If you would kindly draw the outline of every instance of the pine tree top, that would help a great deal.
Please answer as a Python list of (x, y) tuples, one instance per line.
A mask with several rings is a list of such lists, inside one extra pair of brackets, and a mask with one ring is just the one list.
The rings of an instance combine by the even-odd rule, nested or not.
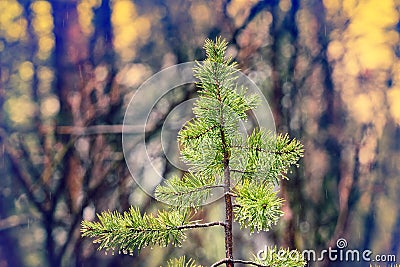
[[(155, 194), (156, 200), (171, 204), (171, 210), (161, 211), (156, 214), (143, 214), (135, 207), (122, 214), (117, 212), (104, 212), (98, 215), (99, 222), (83, 221), (81, 231), (83, 236), (96, 237), (95, 242), (100, 244), (99, 249), (114, 250), (132, 253), (145, 247), (156, 245), (165, 246), (169, 244), (180, 246), (186, 236), (184, 231), (193, 228), (220, 226), (225, 228), (226, 257), (212, 266), (217, 266), (224, 263), (229, 266), (239, 263), (257, 266), (284, 266), (293, 267), (306, 265), (301, 256), (296, 260), (288, 258), (290, 251), (285, 249), (286, 258), (279, 257), (277, 247), (270, 249), (271, 256), (264, 261), (256, 258), (252, 261), (237, 260), (233, 258), (232, 222), (234, 218), (242, 227), (250, 228), (251, 233), (271, 229), (282, 215), (282, 200), (275, 189), (279, 179), (285, 178), (288, 171), (303, 155), (303, 147), (300, 142), (285, 135), (276, 135), (261, 128), (256, 128), (249, 135), (239, 132), (240, 122), (247, 120), (248, 112), (258, 106), (259, 96), (247, 93), (247, 88), (238, 85), (238, 72), (237, 63), (230, 58), (225, 57), (228, 42), (218, 37), (215, 42), (206, 39), (204, 47), (208, 59), (194, 67), (194, 74), (197, 79), (198, 97), (193, 107), (194, 118), (183, 126), (178, 136), (181, 149), (181, 158), (191, 167), (182, 177), (176, 176), (167, 180), (156, 188)], [(226, 221), (207, 222), (192, 221), (192, 214), (204, 204), (216, 187), (224, 191)], [(186, 262), (184, 257), (167, 262), (169, 267), (197, 266), (192, 259)]]

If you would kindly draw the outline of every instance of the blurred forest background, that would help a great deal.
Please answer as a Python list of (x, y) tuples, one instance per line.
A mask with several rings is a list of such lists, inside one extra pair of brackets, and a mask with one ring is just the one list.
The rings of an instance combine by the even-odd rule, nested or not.
[[(140, 189), (129, 172), (123, 157), (121, 140), (123, 116), (130, 98), (145, 79), (162, 69), (175, 64), (205, 58), (202, 48), (205, 39), (221, 35), (230, 42), (229, 51), (239, 63), (241, 69), (262, 89), (272, 108), (278, 131), (300, 139), (305, 146), (305, 156), (289, 181), (282, 183), (285, 215), (274, 231), (249, 236), (247, 231), (236, 231), (236, 256), (245, 258), (272, 243), (302, 249), (324, 249), (335, 245), (338, 238), (345, 237), (349, 248), (370, 249), (376, 254), (395, 254), (400, 259), (400, 87), (400, 0), (230, 0), (224, 1), (146, 0), (62, 0), (56, 1), (0, 0), (0, 180), (0, 266), (160, 266), (166, 259), (185, 254), (208, 266), (224, 256), (223, 232), (217, 229), (193, 231), (182, 248), (145, 249), (138, 255), (105, 255), (88, 239), (81, 239), (79, 231), (81, 219), (95, 220), (95, 213), (109, 209), (123, 211), (133, 204), (149, 212), (161, 206)], [(189, 88), (166, 99), (146, 140), (157, 149), (163, 120), (176, 105), (195, 96), (195, 89)], [(158, 158), (166, 176), (176, 171), (160, 152)], [(209, 205), (198, 217), (206, 219), (221, 211), (217, 205)], [(332, 262), (324, 262), (314, 266), (334, 266)], [(347, 262), (335, 266), (356, 266)]]

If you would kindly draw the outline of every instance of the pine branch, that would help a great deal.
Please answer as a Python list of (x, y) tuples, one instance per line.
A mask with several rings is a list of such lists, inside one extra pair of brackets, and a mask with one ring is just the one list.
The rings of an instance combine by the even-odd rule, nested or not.
[(261, 129), (254, 131), (244, 142), (244, 144), (234, 144), (232, 147), (233, 151), (240, 154), (245, 153), (243, 157), (247, 163), (243, 170), (239, 169), (233, 169), (234, 172), (243, 174), (243, 178), (255, 179), (264, 181), (268, 181), (277, 183), (279, 177), (284, 179), (290, 167), (296, 164), (299, 159), (303, 156), (303, 147), (301, 143), (295, 139), (290, 140), (288, 135), (280, 135), (276, 136), (269, 131)]
[(167, 267), (203, 267), (200, 265), (196, 265), (195, 261), (192, 259), (188, 259), (190, 260), (186, 261), (186, 257), (184, 256), (181, 257), (176, 259), (172, 259), (167, 262)]
[(108, 211), (98, 215), (99, 222), (95, 222), (83, 221), (81, 229), (82, 236), (95, 237), (94, 243), (100, 244), (98, 249), (113, 250), (117, 250), (124, 253), (132, 253), (136, 248), (140, 251), (143, 247), (155, 245), (166, 246), (171, 243), (175, 246), (179, 246), (186, 237), (184, 233), (177, 227), (188, 224), (188, 214), (178, 210), (169, 212), (159, 211), (157, 217), (147, 214), (141, 215), (139, 209), (131, 207), (130, 209), (122, 214), (116, 211), (112, 212)]
[(132, 253), (136, 249), (140, 250), (145, 247), (154, 245), (165, 246), (171, 243), (175, 246), (180, 246), (182, 242), (186, 237), (182, 230), (198, 228), (203, 228), (215, 226), (226, 226), (225, 222), (218, 221), (205, 223), (188, 222), (188, 213), (180, 210), (172, 211), (159, 211), (157, 217), (147, 214), (141, 215), (139, 209), (131, 207), (130, 210), (122, 214), (116, 211), (112, 212), (102, 212), (98, 217), (100, 222), (95, 222), (83, 221), (81, 230), (82, 236), (93, 237), (97, 238), (92, 243), (99, 243), (99, 249), (111, 250), (113, 251), (117, 250), (124, 253)]
[[(211, 177), (222, 173), (223, 169), (222, 162), (221, 141), (215, 138), (218, 134), (220, 126), (215, 124), (208, 132), (196, 132), (197, 125), (193, 128), (185, 128), (179, 132), (179, 142), (181, 145), (181, 159), (190, 166), (190, 172), (201, 172), (205, 175)], [(204, 126), (205, 129), (210, 128), (208, 124)], [(192, 139), (192, 135), (198, 136), (198, 138)], [(202, 123), (202, 120), (198, 120), (198, 123)]]
[[(248, 112), (259, 104), (259, 96), (247, 94), (247, 88), (238, 86), (238, 72), (237, 63), (225, 57), (227, 42), (219, 38), (214, 42), (207, 39), (204, 46), (208, 58), (193, 69), (195, 77), (199, 80), (197, 84), (199, 96), (193, 107), (194, 119), (186, 123), (178, 135), (178, 139), (182, 160), (190, 166), (189, 171), (182, 178), (175, 176), (156, 188), (155, 193), (156, 199), (174, 205), (170, 211), (159, 211), (157, 216), (141, 214), (138, 209), (132, 208), (123, 214), (116, 212), (104, 212), (98, 215), (99, 222), (82, 222), (81, 235), (98, 238), (93, 242), (100, 244), (99, 249), (109, 249), (132, 253), (136, 248), (140, 251), (143, 247), (155, 245), (164, 246), (169, 244), (180, 245), (186, 237), (184, 231), (190, 229), (223, 226), (225, 234), (225, 258), (211, 265), (216, 266), (224, 264), (228, 267), (233, 267), (235, 263), (264, 267), (276, 267), (280, 266), (295, 267), (303, 267), (305, 263), (302, 257), (294, 260), (290, 258), (292, 251), (286, 250), (279, 254), (276, 248), (270, 248), (266, 259), (242, 260), (234, 259), (232, 227), (233, 217), (240, 223), (241, 227), (249, 227), (251, 232), (270, 229), (283, 213), (281, 209), (283, 200), (278, 197), (274, 187), (279, 178), (285, 178), (288, 171), (303, 155), (303, 145), (295, 139), (290, 139), (288, 135), (276, 135), (261, 129), (256, 129), (247, 137), (243, 137), (238, 130), (241, 121), (246, 120)], [(214, 188), (223, 188), (225, 204), (225, 221), (206, 222), (190, 221), (186, 207), (197, 208), (205, 202)], [(168, 267), (197, 267), (192, 259), (181, 258), (168, 261)], [(236, 188), (230, 185), (236, 183)]]
[(10, 229), (11, 228), (23, 226), (29, 224), (29, 216), (25, 215), (13, 215), (0, 220), (0, 232), (2, 232)]
[(215, 221), (217, 222), (201, 223), (195, 223), (186, 225), (178, 226), (177, 229), (179, 230), (188, 229), (201, 228), (205, 228), (215, 226), (226, 226), (226, 224), (225, 222)]
[(208, 125), (204, 122), (201, 121), (197, 119), (192, 119), (192, 121), (188, 121), (183, 128), (179, 133), (178, 137), (178, 141), (183, 145), (189, 142), (193, 139), (197, 139), (201, 137), (203, 137), (210, 133), (217, 128), (217, 125)]
[(247, 265), (251, 265), (259, 267), (270, 267), (270, 266), (257, 263), (257, 262), (245, 260), (237, 260), (223, 259), (219, 261), (210, 266), (210, 267), (214, 267), (219, 266), (225, 263), (231, 262), (232, 263), (239, 263)]
[(181, 178), (176, 176), (166, 181), (164, 186), (158, 185), (155, 191), (155, 196), (158, 201), (161, 201), (177, 207), (198, 207), (204, 203), (210, 195), (211, 190), (219, 187), (223, 187), (223, 185), (216, 184), (216, 180), (215, 177), (208, 178), (208, 177), (200, 173), (195, 174), (193, 173), (187, 173)]
[(274, 190), (273, 184), (269, 183), (245, 180), (242, 184), (237, 186), (235, 189), (237, 196), (235, 200), (237, 204), (234, 209), (235, 218), (241, 225), (241, 227), (249, 227), (251, 233), (262, 230), (268, 231), (272, 226), (276, 224), (279, 219), (283, 214), (281, 210), (283, 200), (277, 197), (278, 192)]

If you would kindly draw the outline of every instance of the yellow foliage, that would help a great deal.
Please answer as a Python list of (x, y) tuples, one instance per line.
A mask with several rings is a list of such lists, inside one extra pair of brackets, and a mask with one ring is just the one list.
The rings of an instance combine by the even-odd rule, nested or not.
[(234, 19), (234, 22), (236, 26), (238, 26), (242, 25), (246, 18), (251, 6), (258, 1), (256, 0), (250, 0), (252, 1), (246, 0), (232, 0), (228, 6), (227, 9), (228, 14)]
[(350, 0), (352, 1), (343, 1), (343, 8), (350, 16), (350, 24), (345, 34), (347, 41), (347, 50), (353, 50), (356, 54), (356, 58), (359, 62), (362, 68), (374, 69), (381, 68), (389, 68), (393, 62), (394, 58), (393, 46), (399, 41), (398, 33), (394, 30), (387, 30), (396, 25), (399, 18), (396, 8), (392, 0), (386, 0), (380, 1), (378, 5), (375, 1), (361, 1), (361, 2)]
[(286, 12), (290, 10), (291, 6), (291, 1), (289, 0), (280, 0), (279, 4), (279, 8), (284, 12)]
[(45, 97), (40, 106), (40, 110), (43, 116), (45, 117), (49, 117), (53, 116), (57, 114), (60, 108), (60, 104), (58, 99), (56, 96), (52, 95), (47, 97)]
[(46, 1), (36, 1), (32, 3), (30, 7), (31, 7), (32, 11), (33, 11), (37, 14), (41, 15), (45, 14), (44, 15), (51, 13), (52, 8), (51, 7), (50, 3)]
[(81, 2), (77, 7), (79, 23), (84, 34), (89, 35), (93, 32), (94, 29), (91, 23), (92, 21), (93, 16), (93, 12), (92, 7), (85, 2)]
[(387, 119), (389, 109), (385, 104), (390, 102), (390, 113), (400, 123), (400, 105), (394, 103), (400, 103), (400, 95), (397, 99), (392, 91), (393, 96), (386, 95), (386, 73), (393, 72), (393, 84), (400, 83), (395, 78), (400, 70), (396, 65), (395, 47), (398, 43), (400, 38), (396, 28), (399, 18), (399, 14), (396, 8), (395, 0), (383, 0), (378, 2), (374, 0), (344, 0), (340, 1), (334, 0), (324, 0), (324, 4), (327, 11), (328, 20), (336, 27), (330, 35), (331, 41), (328, 47), (329, 59), (337, 61), (334, 72), (336, 86), (339, 90), (343, 101), (354, 120), (359, 123), (373, 123), (378, 133), (382, 132)]
[(388, 100), (391, 115), (396, 122), (396, 123), (400, 125), (400, 88), (396, 88), (388, 91), (387, 96), (387, 102)]
[(200, 27), (200, 32), (202, 28), (212, 23), (213, 16), (211, 14), (209, 7), (203, 3), (199, 3), (193, 2), (189, 10), (194, 23), (192, 24), (196, 27)]
[(134, 18), (137, 16), (137, 13), (135, 5), (131, 1), (123, 0), (119, 0), (121, 1), (116, 1), (113, 6), (113, 10), (111, 19), (113, 24), (120, 26), (122, 26), (125, 24), (129, 24), (132, 20)]
[(352, 112), (354, 117), (357, 121), (361, 123), (365, 123), (369, 122), (374, 114), (373, 113), (373, 105), (370, 98), (369, 98), (368, 94), (361, 94), (357, 96), (356, 95), (353, 101), (353, 106), (350, 108)]
[(344, 70), (346, 74), (354, 76), (358, 75), (360, 71), (360, 66), (359, 61), (357, 57), (357, 51), (353, 50), (349, 50), (351, 51), (346, 51), (346, 53), (344, 57), (344, 62), (345, 68)]
[(24, 35), (26, 31), (27, 24), (26, 20), (21, 18), (19, 23), (13, 23), (7, 30), (7, 39), (10, 40), (16, 40), (14, 41), (20, 40), (24, 40), (27, 38)]
[(43, 53), (47, 53), (51, 51), (53, 48), (55, 44), (54, 38), (51, 36), (44, 36), (39, 38), (39, 51)]
[(328, 54), (331, 60), (337, 60), (342, 57), (342, 56), (344, 52), (344, 48), (341, 42), (335, 40), (335, 41), (330, 42), (328, 48)]
[(39, 82), (39, 87), (38, 89), (40, 94), (45, 95), (47, 95), (51, 90), (52, 86), (52, 82), (54, 79), (54, 73), (51, 68), (44, 66), (39, 66), (37, 70), (37, 75)]
[(41, 66), (38, 70), (38, 78), (41, 80), (48, 81), (52, 81), (54, 78), (54, 72), (49, 68), (45, 66)]
[(15, 0), (2, 0), (0, 3), (0, 35), (5, 37), (5, 39), (9, 42), (17, 41), (26, 39), (26, 33), (27, 23), (26, 19), (22, 17), (22, 12), (23, 10), (20, 4)]
[(145, 43), (149, 37), (151, 33), (152, 20), (151, 19), (158, 15), (156, 11), (151, 15), (138, 15), (136, 8), (133, 2), (124, 0), (120, 0), (114, 2), (111, 18), (114, 30), (114, 47), (124, 61), (129, 61), (135, 58), (137, 47)]
[(38, 35), (48, 34), (51, 33), (54, 27), (53, 23), (53, 19), (50, 13), (46, 14), (40, 13), (42, 14), (37, 13), (35, 17), (32, 24), (35, 31)]
[(146, 39), (150, 36), (151, 24), (150, 20), (148, 17), (144, 16), (140, 16), (133, 22), (133, 26), (136, 30), (137, 34), (139, 35), (141, 39)]
[(343, 0), (341, 1), (343, 10), (349, 17), (353, 17), (356, 11), (358, 2), (360, 2), (357, 0)]
[[(352, 45), (358, 49), (354, 51), (357, 59), (362, 69), (386, 69), (390, 68), (393, 63), (394, 57), (395, 57), (393, 49), (388, 43), (368, 42), (368, 40), (362, 39), (360, 38), (350, 43), (354, 44)], [(372, 36), (370, 40), (373, 40)]]
[(368, 30), (368, 26), (373, 26), (375, 25), (379, 27), (384, 27), (393, 25), (397, 24), (398, 18), (396, 7), (394, 0), (385, 0), (379, 1), (379, 5), (376, 0), (371, 0), (367, 1), (360, 1), (359, 5), (357, 8), (357, 12), (356, 16), (366, 22), (366, 26), (367, 26), (365, 30)]
[(323, 3), (327, 11), (331, 13), (337, 12), (340, 8), (341, 4), (340, 6), (340, 1), (336, 0), (323, 0)]
[(7, 1), (0, 1), (0, 10), (2, 11), (2, 15), (0, 18), (0, 22), (3, 22), (19, 16), (22, 14), (22, 8), (17, 1), (9, 0), (5, 0)]
[(26, 61), (21, 64), (20, 63), (19, 70), (19, 74), (20, 78), (24, 81), (28, 81), (32, 79), (34, 72), (33, 65), (31, 62), (27, 61)]
[(22, 97), (12, 97), (8, 99), (7, 100), (4, 105), (4, 107), (11, 121), (12, 121), (17, 124), (24, 124), (28, 122), (33, 115), (34, 117), (35, 106), (33, 102), (25, 95), (20, 96)]
[(43, 60), (47, 59), (50, 55), (50, 53), (55, 46), (55, 42), (53, 33), (54, 25), (52, 13), (52, 9), (50, 3), (46, 1), (36, 1), (31, 4), (30, 8), (33, 12), (32, 26), (37, 36), (38, 42), (38, 49), (37, 54), (38, 58)]
[(92, 34), (94, 30), (94, 28), (92, 24), (92, 20), (94, 15), (93, 9), (99, 7), (102, 1), (98, 0), (81, 0), (77, 7), (79, 24), (80, 24), (82, 31), (86, 36), (88, 36)]

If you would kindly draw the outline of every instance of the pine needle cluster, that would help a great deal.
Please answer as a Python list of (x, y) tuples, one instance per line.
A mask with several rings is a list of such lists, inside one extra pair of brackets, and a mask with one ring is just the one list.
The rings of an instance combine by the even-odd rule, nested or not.
[[(132, 253), (145, 247), (154, 245), (165, 246), (169, 244), (180, 246), (185, 238), (185, 231), (192, 228), (219, 226), (224, 228), (226, 253), (225, 258), (212, 266), (224, 264), (228, 267), (238, 263), (260, 266), (305, 266), (305, 261), (301, 258), (285, 262), (271, 256), (269, 261), (254, 260), (250, 261), (238, 260), (233, 257), (232, 223), (235, 219), (243, 228), (250, 228), (251, 232), (269, 230), (283, 214), (281, 207), (283, 202), (276, 189), (280, 179), (285, 179), (288, 171), (303, 155), (303, 145), (295, 139), (290, 139), (288, 135), (276, 135), (259, 127), (246, 137), (239, 129), (241, 123), (247, 120), (249, 112), (258, 106), (260, 100), (257, 95), (248, 93), (246, 88), (238, 85), (238, 65), (232, 59), (225, 57), (227, 42), (218, 37), (216, 41), (206, 40), (204, 46), (207, 57), (205, 61), (198, 64), (193, 73), (198, 80), (198, 98), (194, 105), (193, 111), (195, 118), (185, 124), (177, 137), (181, 148), (181, 159), (191, 167), (182, 177), (173, 177), (157, 187), (155, 193), (156, 200), (171, 204), (171, 209), (167, 211), (160, 211), (157, 216), (145, 214), (141, 215), (139, 209), (133, 208), (123, 214), (116, 212), (104, 212), (98, 215), (98, 222), (82, 221), (81, 235), (95, 238), (95, 243), (99, 243), (99, 249), (114, 250)], [(204, 223), (197, 221), (192, 221), (189, 210), (196, 211), (208, 200), (214, 188), (223, 189), (225, 206), (225, 221)], [(192, 259), (180, 258), (168, 261), (168, 267), (181, 266), (196, 266)]]
[(117, 249), (118, 253), (129, 254), (133, 254), (136, 248), (139, 252), (144, 247), (157, 245), (160, 246), (167, 246), (170, 242), (175, 246), (180, 246), (185, 238), (184, 232), (175, 226), (187, 224), (188, 220), (187, 213), (175, 211), (159, 211), (157, 216), (146, 214), (141, 215), (139, 208), (132, 207), (122, 214), (116, 211), (112, 212), (108, 211), (102, 213), (98, 215), (99, 222), (83, 221), (81, 230), (83, 236), (93, 237), (97, 238), (93, 243), (99, 243), (99, 249), (112, 250), (113, 252)]

